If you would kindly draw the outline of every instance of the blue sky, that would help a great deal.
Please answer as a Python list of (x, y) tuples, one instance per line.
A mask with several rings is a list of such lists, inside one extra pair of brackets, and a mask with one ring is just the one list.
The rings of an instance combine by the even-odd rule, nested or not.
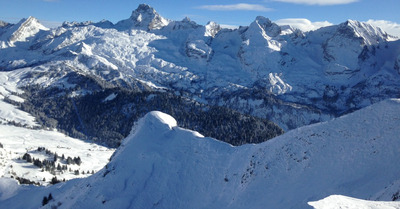
[(302, 29), (307, 30), (314, 29), (324, 25), (337, 24), (345, 21), (351, 19), (368, 22), (380, 26), (391, 33), (400, 36), (400, 4), (399, 0), (221, 0), (217, 1), (205, 0), (175, 0), (173, 1), (163, 0), (45, 0), (0, 0), (0, 20), (13, 23), (25, 17), (34, 16), (47, 26), (53, 26), (59, 24), (64, 21), (78, 21), (78, 22), (90, 20), (96, 22), (105, 19), (115, 23), (120, 20), (128, 18), (133, 10), (141, 3), (145, 3), (155, 8), (160, 15), (169, 19), (176, 20), (181, 20), (186, 16), (200, 24), (205, 24), (211, 20), (223, 25), (249, 25), (256, 17), (261, 15), (281, 24), (290, 23)]

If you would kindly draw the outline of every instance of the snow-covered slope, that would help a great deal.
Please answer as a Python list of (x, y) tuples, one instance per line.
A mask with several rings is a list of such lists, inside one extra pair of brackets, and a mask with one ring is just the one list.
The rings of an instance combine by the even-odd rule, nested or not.
[(339, 195), (332, 195), (322, 200), (315, 202), (308, 203), (316, 209), (337, 209), (341, 208), (352, 209), (399, 209), (400, 207), (400, 202), (396, 202), (370, 201), (361, 200), (353, 198), (343, 196)]
[(14, 71), (15, 72), (0, 72), (0, 124), (17, 124), (21, 126), (25, 126), (32, 127), (38, 126), (36, 122), (34, 117), (28, 113), (20, 110), (14, 105), (10, 104), (10, 102), (6, 102), (5, 99), (15, 103), (21, 103), (25, 100), (17, 95), (20, 94), (24, 91), (18, 89), (17, 84), (20, 80), (20, 76), (17, 76), (18, 72)]
[[(398, 180), (400, 169), (396, 161), (400, 156), (400, 100), (392, 99), (371, 106), (328, 122), (313, 125), (297, 129), (262, 144), (234, 147), (210, 138), (204, 138), (199, 133), (177, 127), (176, 122), (172, 117), (160, 112), (151, 112), (141, 119), (112, 158), (111, 162), (102, 170), (89, 178), (72, 181), (48, 188), (19, 188), (12, 197), (0, 202), (1, 207), (28, 208), (40, 207), (42, 198), (50, 193), (54, 198), (45, 208), (56, 205), (60, 208), (245, 208), (311, 208), (307, 203), (319, 200), (334, 194), (344, 195), (364, 199), (372, 199)], [(325, 201), (310, 204), (318, 206)], [(354, 204), (366, 204), (355, 201)], [(382, 204), (390, 206), (398, 204)]]
[[(3, 178), (23, 178), (42, 185), (48, 185), (54, 176), (61, 180), (68, 180), (76, 178), (88, 177), (92, 172), (96, 172), (103, 168), (114, 151), (113, 149), (69, 137), (55, 131), (35, 130), (6, 125), (0, 125), (0, 142), (2, 146), (0, 149), (0, 177)], [(56, 169), (53, 174), (50, 170), (45, 171), (31, 163), (21, 158), (27, 153), (33, 158), (41, 160), (39, 161), (48, 160), (53, 161), (55, 152), (59, 157), (55, 163), (55, 167), (67, 165), (67, 169), (60, 171)], [(76, 164), (67, 163), (67, 157), (75, 158), (79, 157), (82, 162), (80, 165)], [(53, 154), (45, 152), (45, 150), (38, 150), (39, 147), (43, 147)], [(63, 155), (66, 159), (60, 159)], [(4, 192), (5, 187), (0, 193)], [(74, 172), (78, 169), (78, 173)]]

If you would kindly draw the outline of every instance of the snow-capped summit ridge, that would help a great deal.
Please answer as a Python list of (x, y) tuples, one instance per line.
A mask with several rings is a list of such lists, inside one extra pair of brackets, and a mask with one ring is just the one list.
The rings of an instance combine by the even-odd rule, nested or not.
[(372, 25), (367, 23), (349, 19), (345, 22), (339, 25), (339, 31), (346, 34), (346, 30), (347, 31), (351, 34), (348, 35), (352, 35), (359, 38), (362, 38), (365, 44), (370, 45), (380, 44), (378, 43), (384, 41), (388, 41), (388, 34), (381, 29), (381, 28), (373, 26)]
[(116, 28), (120, 30), (124, 30), (133, 28), (146, 30), (147, 31), (159, 29), (169, 24), (170, 21), (164, 18), (157, 13), (155, 9), (150, 6), (146, 4), (140, 4), (137, 9), (133, 11), (129, 19), (123, 20), (119, 22), (116, 24)]
[(0, 42), (3, 47), (0, 48), (5, 48), (9, 46), (13, 47), (16, 42), (23, 42), (27, 41), (28, 38), (33, 36), (37, 34), (40, 30), (50, 30), (44, 26), (34, 17), (30, 16), (29, 18), (25, 18), (21, 20), (16, 24), (14, 25), (10, 25), (12, 26), (5, 29), (7, 30), (2, 33), (4, 34), (0, 34)]
[(281, 27), (274, 23), (268, 18), (261, 16), (257, 16), (255, 21), (250, 25), (251, 28), (253, 24), (257, 24), (267, 35), (271, 37), (275, 37), (279, 35), (281, 32)]

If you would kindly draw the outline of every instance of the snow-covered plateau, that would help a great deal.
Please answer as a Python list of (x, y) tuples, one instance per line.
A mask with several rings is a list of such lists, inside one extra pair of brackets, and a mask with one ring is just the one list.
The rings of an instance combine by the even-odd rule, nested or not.
[[(399, 208), (400, 202), (386, 202), (398, 199), (399, 189), (399, 168), (397, 160), (400, 156), (400, 99), (392, 99), (381, 102), (331, 121), (315, 124), (290, 131), (272, 140), (260, 144), (246, 145), (235, 147), (211, 138), (205, 138), (199, 133), (178, 127), (174, 118), (161, 112), (154, 111), (149, 113), (134, 126), (131, 133), (114, 154), (106, 167), (90, 177), (73, 180), (47, 187), (23, 186), (16, 187), (10, 180), (2, 179), (3, 184), (8, 184), (15, 190), (10, 194), (5, 188), (6, 196), (0, 203), (1, 208), (38, 208), (42, 206), (42, 199), (51, 193), (53, 198), (44, 208), (217, 208), (308, 208), (312, 206), (316, 208)], [(365, 201), (339, 196), (330, 196), (338, 194), (362, 199), (377, 200), (381, 201)]]

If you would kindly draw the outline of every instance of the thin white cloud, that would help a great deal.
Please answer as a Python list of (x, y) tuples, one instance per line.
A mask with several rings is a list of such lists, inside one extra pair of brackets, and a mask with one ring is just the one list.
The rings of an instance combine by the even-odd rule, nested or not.
[(222, 5), (205, 5), (197, 7), (197, 8), (201, 9), (219, 11), (232, 11), (236, 10), (255, 11), (271, 11), (272, 9), (259, 4), (254, 4), (238, 3), (240, 4)]
[(392, 35), (396, 36), (400, 38), (400, 24), (395, 22), (384, 20), (375, 20), (371, 19), (366, 22), (374, 26), (379, 27), (386, 32), (391, 35)]
[(329, 5), (333, 5), (348, 4), (353, 3), (358, 1), (360, 0), (274, 0), (272, 1), (276, 1), (288, 3), (302, 4), (313, 5), (321, 5), (325, 6)]
[(236, 25), (235, 25), (220, 24), (221, 27), (227, 29), (236, 29), (240, 27)]
[(297, 28), (303, 31), (310, 31), (319, 29), (319, 28), (328, 26), (333, 25), (333, 24), (327, 21), (315, 22), (311, 22), (310, 20), (302, 18), (290, 18), (286, 19), (280, 19), (274, 22), (277, 23), (279, 25), (289, 25), (295, 28)]

